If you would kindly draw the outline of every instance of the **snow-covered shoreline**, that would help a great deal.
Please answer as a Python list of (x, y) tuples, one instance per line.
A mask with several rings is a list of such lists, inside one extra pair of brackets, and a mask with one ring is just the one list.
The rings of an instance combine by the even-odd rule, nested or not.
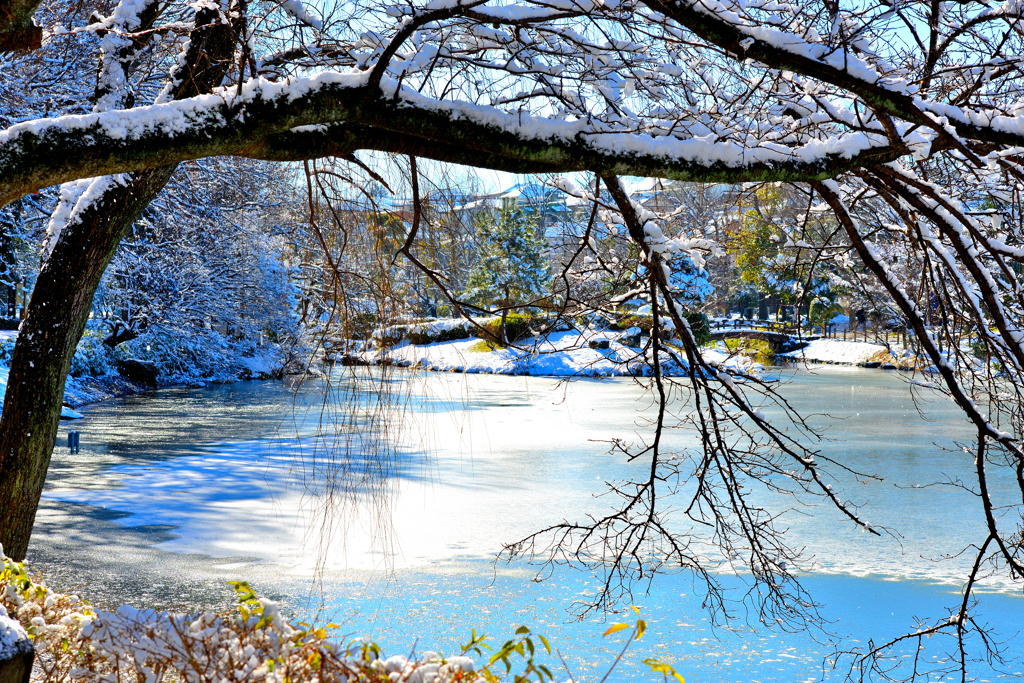
[[(172, 371), (169, 377), (160, 375), (161, 370), (155, 360), (130, 359), (152, 367), (158, 382), (156, 386), (146, 383), (143, 378), (124, 376), (130, 373), (119, 370), (118, 362), (111, 356), (99, 358), (94, 349), (99, 345), (94, 339), (90, 349), (80, 344), (74, 362), (81, 362), (89, 372), (75, 376), (69, 375), (66, 380), (61, 417), (75, 419), (83, 416), (74, 409), (84, 405), (173, 386), (205, 385), (210, 382), (226, 382), (273, 376), (280, 371), (279, 363), (268, 354), (255, 354), (248, 356), (235, 353), (231, 358), (232, 366), (227, 373), (210, 361), (196, 365), (199, 355), (192, 353), (191, 364), (179, 363), (177, 358), (172, 357), (170, 364), (188, 366), (192, 372)], [(0, 410), (2, 408), (9, 375), (9, 348), (6, 355), (0, 355)], [(0, 344), (12, 345), (18, 333), (13, 330), (0, 331)], [(203, 370), (214, 368), (212, 375), (202, 375)]]
[[(334, 354), (327, 359), (334, 362), (367, 365), (391, 365), (432, 371), (565, 377), (598, 377), (641, 376), (650, 374), (650, 352), (622, 344), (606, 331), (572, 330), (521, 342), (510, 348), (489, 347), (479, 339), (473, 338), (417, 345), (406, 341), (389, 348)], [(817, 338), (801, 349), (776, 356), (776, 358), (802, 364), (830, 364), (878, 367), (872, 359), (887, 354), (887, 347), (878, 344)], [(742, 371), (757, 370), (761, 364), (748, 356), (728, 350), (722, 342), (703, 348), (704, 358), (711, 364)], [(667, 375), (679, 374), (682, 369), (670, 353), (661, 355)]]
[[(620, 377), (650, 375), (650, 353), (621, 343), (606, 331), (574, 330), (554, 333), (509, 348), (489, 347), (476, 337), (418, 345), (404, 342), (390, 348), (331, 355), (329, 359), (335, 362), (369, 365), (390, 365), (440, 372), (567, 377)], [(909, 369), (914, 363), (908, 357), (906, 368), (881, 344), (824, 339), (808, 341), (806, 347), (776, 356), (779, 360), (790, 361), (798, 365), (829, 364), (888, 369)], [(81, 417), (73, 408), (96, 402), (153, 390), (151, 386), (137, 383), (117, 374), (99, 376), (67, 377), (62, 418)], [(703, 348), (705, 359), (711, 364), (742, 372), (761, 369), (761, 365), (750, 357), (729, 351), (721, 343)], [(670, 353), (663, 353), (661, 358), (666, 375), (679, 375), (683, 370)], [(9, 368), (0, 361), (0, 408), (6, 388)]]

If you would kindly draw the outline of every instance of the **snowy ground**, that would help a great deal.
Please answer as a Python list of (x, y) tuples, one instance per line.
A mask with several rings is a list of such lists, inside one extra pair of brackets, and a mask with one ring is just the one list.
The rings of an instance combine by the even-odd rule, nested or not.
[[(433, 370), (478, 373), (549, 376), (582, 376), (595, 377), (641, 375), (647, 365), (643, 351), (623, 345), (614, 340), (615, 333), (589, 330), (584, 332), (572, 331), (555, 333), (535, 341), (520, 341), (520, 348), (494, 348), (490, 350), (475, 338), (417, 346), (406, 343), (383, 352), (372, 351), (361, 354), (361, 358), (368, 362), (389, 361), (396, 364)], [(748, 370), (752, 364), (748, 358), (729, 354), (722, 349), (707, 348), (704, 356), (709, 362)], [(609, 349), (592, 349), (588, 343), (603, 339), (609, 341)], [(663, 362), (669, 362), (668, 356), (663, 356)]]
[[(642, 373), (645, 359), (641, 350), (629, 347), (615, 341), (615, 333), (591, 330), (580, 333), (575, 331), (556, 333), (535, 342), (521, 343), (522, 349), (486, 349), (477, 338), (418, 346), (409, 343), (384, 351), (371, 351), (360, 354), (362, 360), (373, 363), (386, 361), (401, 365), (441, 371), (549, 376), (622, 376)], [(827, 339), (816, 339), (805, 348), (781, 356), (792, 360), (804, 362), (854, 365), (867, 361), (887, 348), (878, 344)], [(729, 354), (722, 343), (703, 349), (705, 359), (711, 363), (746, 370), (753, 369), (755, 365), (748, 357)], [(609, 349), (591, 349), (588, 342), (599, 339), (609, 339)]]
[(795, 360), (807, 362), (820, 362), (842, 364), (855, 364), (866, 361), (873, 356), (886, 350), (885, 346), (873, 343), (845, 341), (833, 339), (818, 339), (809, 342), (808, 347), (785, 354), (780, 354), (781, 356)]

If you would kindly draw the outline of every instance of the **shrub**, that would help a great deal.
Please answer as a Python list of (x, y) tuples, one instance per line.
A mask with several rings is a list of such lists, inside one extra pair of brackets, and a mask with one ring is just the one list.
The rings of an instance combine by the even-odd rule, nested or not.
[(450, 319), (418, 324), (410, 327), (409, 334), (410, 343), (417, 345), (423, 345), (440, 342), (452, 341), (469, 338), (475, 326), (471, 321), (463, 319)]
[[(224, 613), (197, 611), (188, 614), (122, 607), (112, 612), (95, 609), (77, 596), (52, 591), (37, 577), (30, 577), (22, 564), (5, 557), (0, 547), (0, 615), (18, 619), (34, 642), (38, 672), (33, 674), (33, 683), (156, 683), (167, 679), (184, 683), (284, 683), (300, 681), (319, 683), (495, 683), (502, 681), (549, 683), (553, 680), (552, 670), (537, 660), (544, 651), (550, 656), (553, 651), (547, 639), (522, 625), (503, 645), (491, 648), (474, 630), (459, 655), (446, 658), (433, 652), (422, 652), (418, 661), (395, 655), (385, 659), (377, 644), (356, 638), (346, 645), (336, 642), (337, 624), (318, 627), (284, 621), (276, 602), (258, 597), (246, 581), (230, 581), (238, 599), (237, 610)], [(629, 630), (626, 647), (643, 636), (647, 622), (638, 618), (635, 626), (614, 624), (604, 632), (605, 636)], [(642, 661), (655, 673), (685, 683), (670, 665), (651, 658)], [(479, 668), (471, 656), (483, 657), (485, 649), (491, 652), (487, 664)], [(609, 674), (625, 652), (625, 647), (609, 667)]]
[(372, 336), (373, 341), (381, 348), (390, 348), (395, 346), (408, 339), (409, 329), (409, 325), (396, 325), (391, 327), (375, 330)]
[(353, 312), (343, 317), (340, 325), (343, 336), (351, 339), (364, 340), (369, 339), (378, 323), (377, 314), (370, 312)]
[(649, 334), (653, 325), (653, 316), (649, 314), (631, 314), (623, 317), (616, 321), (611, 327), (616, 330), (623, 331), (633, 327), (639, 328), (644, 332)]
[(473, 321), (462, 318), (439, 320), (414, 324), (395, 325), (387, 328), (376, 330), (373, 334), (373, 339), (381, 348), (388, 348), (393, 347), (407, 340), (413, 345), (423, 345), (440, 342), (460, 340), (470, 338), (477, 329), (477, 325), (497, 325), (500, 329), (500, 317), (488, 317), (486, 318), (477, 318)]
[(742, 338), (725, 340), (726, 347), (730, 352), (739, 354), (750, 357), (755, 361), (764, 365), (768, 365), (772, 363), (773, 359), (773, 352), (770, 344), (766, 341), (760, 339)]
[[(683, 315), (687, 321), (698, 345), (706, 344), (711, 331), (709, 319), (705, 314), (697, 312), (690, 312)], [(623, 331), (634, 327), (639, 328), (646, 334), (650, 334), (653, 324), (653, 316), (646, 314), (630, 314), (622, 317), (612, 324), (611, 328), (619, 331)], [(665, 321), (672, 320), (666, 317)]]
[[(505, 332), (509, 343), (514, 343), (531, 333), (531, 326), (534, 321), (533, 316), (519, 312), (511, 312), (506, 315), (505, 326)], [(496, 317), (481, 324), (484, 329), (477, 335), (482, 339), (498, 346), (503, 346), (501, 331), (501, 317)]]
[[(410, 683), (437, 681), (444, 683), (496, 680), (486, 668), (478, 674), (473, 659), (462, 655), (445, 659), (433, 653), (423, 653), (417, 662), (400, 657), (383, 658), (377, 645), (356, 639), (345, 648), (331, 641), (338, 627), (332, 624), (322, 628), (285, 622), (275, 602), (257, 597), (246, 582), (231, 582), (239, 599), (238, 611), (219, 614), (198, 611), (188, 614), (133, 609), (125, 605), (112, 613), (95, 609), (76, 596), (57, 593), (29, 577), (22, 565), (0, 554), (4, 565), (0, 575), (0, 611), (19, 620), (33, 639), (41, 675), (32, 677), (38, 683), (137, 683), (141, 681), (160, 681), (165, 675), (184, 682), (281, 683), (296, 681), (391, 683), (397, 675)], [(469, 645), (478, 648), (483, 639), (475, 636)]]
[(818, 297), (812, 301), (809, 307), (808, 317), (812, 325), (821, 326), (825, 326), (837, 315), (843, 313), (843, 307), (839, 304), (832, 301), (824, 297)]
[(698, 312), (689, 312), (684, 315), (698, 346), (706, 344), (710, 337), (711, 329), (709, 319), (705, 314)]
[(472, 353), (488, 353), (499, 347), (493, 342), (487, 341), (483, 339), (479, 339), (467, 347), (466, 351)]

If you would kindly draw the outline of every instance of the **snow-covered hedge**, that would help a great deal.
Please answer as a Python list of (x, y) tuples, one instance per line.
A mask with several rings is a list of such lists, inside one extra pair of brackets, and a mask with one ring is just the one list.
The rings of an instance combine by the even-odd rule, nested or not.
[[(135, 359), (154, 365), (159, 384), (163, 385), (215, 381), (227, 381), (241, 377), (276, 373), (283, 361), (280, 347), (269, 343), (259, 347), (251, 341), (226, 338), (215, 331), (206, 331), (190, 336), (162, 333), (157, 330), (146, 332), (134, 339), (112, 348), (102, 343), (108, 331), (95, 327), (88, 327), (78, 345), (70, 369), (71, 377), (98, 377), (118, 373), (119, 366), (124, 360)], [(0, 364), (9, 365), (15, 342), (12, 338), (0, 341)]]
[(479, 672), (472, 657), (460, 655), (447, 658), (426, 651), (413, 661), (399, 655), (384, 659), (376, 645), (358, 639), (346, 647), (334, 643), (336, 625), (321, 628), (292, 625), (283, 619), (275, 602), (256, 596), (245, 582), (233, 582), (240, 601), (238, 611), (219, 615), (199, 611), (189, 614), (134, 609), (125, 605), (114, 612), (95, 609), (76, 596), (54, 592), (27, 574), (23, 566), (4, 556), (0, 549), (0, 615), (16, 618), (32, 637), (37, 653), (35, 683), (159, 683), (166, 676), (190, 683), (279, 683), (299, 681), (306, 683), (394, 683), (437, 683), (482, 682), (498, 680), (486, 667)]
[[(30, 577), (23, 565), (7, 557), (0, 546), (0, 616), (16, 619), (32, 639), (36, 654), (32, 683), (161, 683), (164, 679), (189, 683), (473, 683), (554, 683), (555, 674), (539, 658), (555, 654), (547, 639), (523, 625), (499, 647), (486, 644), (487, 637), (473, 630), (461, 653), (450, 657), (427, 651), (412, 659), (399, 655), (386, 657), (376, 644), (359, 638), (344, 644), (336, 641), (338, 625), (317, 627), (286, 622), (274, 601), (257, 596), (245, 581), (230, 581), (239, 600), (237, 611), (219, 614), (201, 611), (185, 614), (123, 606), (115, 611), (98, 610), (76, 596), (50, 590), (38, 577)], [(635, 606), (636, 624), (618, 623), (605, 630), (604, 637), (625, 631), (627, 640), (619, 655), (610, 662), (602, 680), (607, 679), (630, 645), (641, 638), (648, 626)], [(671, 665), (650, 657), (642, 662), (663, 680), (686, 683)], [(471, 655), (482, 657), (488, 652), (486, 664), (479, 664)]]
[[(472, 321), (462, 318), (443, 319), (415, 324), (395, 326), (384, 331), (382, 337), (391, 340), (390, 347), (407, 339), (412, 345), (421, 345), (479, 337), (492, 342), (499, 342), (501, 316), (474, 317)], [(566, 331), (574, 327), (567, 321), (557, 321), (541, 316), (512, 311), (506, 318), (506, 332), (512, 341), (523, 338), (532, 330), (547, 328), (552, 332)]]
[(421, 323), (409, 326), (407, 336), (410, 342), (415, 345), (424, 345), (438, 342), (451, 341), (468, 338), (474, 334), (477, 328), (471, 321), (461, 318), (445, 319)]
[(378, 347), (392, 347), (406, 341), (415, 345), (424, 345), (433, 343), (466, 339), (477, 334), (479, 330), (478, 325), (487, 325), (501, 318), (475, 318), (475, 323), (463, 318), (442, 319), (412, 324), (396, 325), (375, 331), (372, 338)]

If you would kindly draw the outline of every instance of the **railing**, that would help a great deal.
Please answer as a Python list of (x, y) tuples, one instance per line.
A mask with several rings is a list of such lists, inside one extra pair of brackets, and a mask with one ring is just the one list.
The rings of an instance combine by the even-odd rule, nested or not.
[(724, 330), (737, 329), (751, 330), (772, 332), (784, 334), (796, 334), (798, 329), (791, 323), (785, 322), (781, 323), (772, 321), (760, 320), (730, 319), (732, 320), (713, 320), (709, 321), (712, 332)]
[(779, 322), (764, 320), (726, 319), (709, 320), (712, 332), (743, 329), (744, 330), (763, 331), (803, 337), (816, 336), (845, 341), (855, 341), (882, 344), (901, 344), (906, 346), (909, 340), (907, 330), (903, 329), (883, 329), (869, 326), (863, 323), (840, 329), (837, 325), (829, 324), (822, 326), (806, 324), (799, 327), (792, 322)]
[(912, 336), (907, 330), (902, 328), (890, 329), (870, 328), (864, 325), (860, 325), (837, 332), (833, 332), (832, 337), (839, 340), (848, 341), (858, 341), (889, 345), (896, 344), (901, 344), (906, 348)]

